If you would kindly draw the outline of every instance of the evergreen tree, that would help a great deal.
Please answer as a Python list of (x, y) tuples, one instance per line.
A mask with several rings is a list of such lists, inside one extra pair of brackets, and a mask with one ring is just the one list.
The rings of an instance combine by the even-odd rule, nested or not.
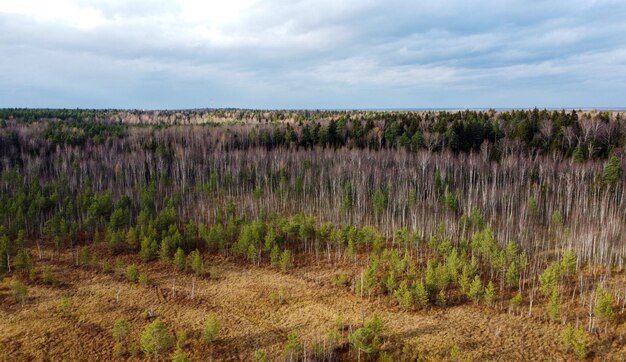
[(184, 270), (185, 268), (185, 254), (182, 248), (179, 247), (175, 252), (173, 261), (175, 266), (180, 270)]
[(490, 281), (485, 289), (485, 296), (484, 294), (486, 304), (490, 306), (494, 303), (496, 295), (495, 289), (494, 285), (492, 281)]
[(219, 336), (220, 322), (215, 314), (212, 313), (208, 315), (203, 333), (205, 340), (210, 344), (217, 340)]
[(557, 288), (555, 287), (551, 292), (548, 304), (548, 316), (549, 316), (551, 320), (558, 320), (560, 316), (560, 300)]
[(467, 296), (476, 304), (479, 302), (483, 294), (483, 285), (479, 276), (475, 276), (469, 288), (469, 290)]
[(157, 319), (145, 327), (141, 335), (141, 348), (148, 357), (153, 356), (156, 360), (174, 345), (174, 339), (172, 335), (169, 331), (167, 325), (159, 319)]
[(622, 174), (622, 170), (620, 160), (617, 156), (611, 156), (607, 162), (604, 167), (604, 171), (602, 177), (603, 182), (608, 186), (613, 186), (617, 185), (618, 181), (620, 181)]

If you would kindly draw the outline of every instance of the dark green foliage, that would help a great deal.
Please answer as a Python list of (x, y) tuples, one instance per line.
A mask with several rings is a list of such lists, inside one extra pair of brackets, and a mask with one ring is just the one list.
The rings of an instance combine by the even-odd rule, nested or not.
[(620, 159), (616, 156), (611, 156), (606, 163), (604, 167), (604, 171), (602, 177), (603, 182), (608, 186), (616, 186), (621, 179), (623, 171), (621, 166)]
[(364, 323), (363, 327), (359, 328), (350, 335), (348, 339), (352, 348), (357, 354), (364, 353), (369, 355), (376, 356), (379, 352), (383, 342), (384, 324), (378, 315), (374, 314), (369, 320)]

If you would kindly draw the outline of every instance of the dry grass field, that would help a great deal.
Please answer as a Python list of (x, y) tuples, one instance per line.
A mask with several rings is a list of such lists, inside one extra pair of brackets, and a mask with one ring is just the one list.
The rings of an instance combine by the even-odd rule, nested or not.
[[(119, 272), (105, 273), (99, 265), (78, 268), (73, 266), (70, 254), (62, 254), (54, 259), (44, 258), (36, 263), (38, 270), (46, 266), (50, 267), (56, 278), (55, 284), (49, 286), (37, 281), (30, 282), (27, 302), (23, 305), (16, 304), (11, 294), (11, 280), (7, 277), (0, 285), (0, 361), (60, 361), (64, 360), (103, 361), (115, 360), (113, 353), (114, 342), (111, 333), (114, 320), (124, 318), (131, 323), (131, 343), (138, 343), (141, 330), (149, 323), (145, 315), (149, 309), (176, 333), (183, 331), (188, 335), (183, 347), (191, 360), (251, 361), (257, 348), (266, 351), (271, 360), (280, 360), (288, 332), (296, 332), (310, 354), (314, 342), (321, 341), (333, 330), (348, 332), (376, 311), (385, 323), (386, 339), (383, 349), (393, 352), (402, 359), (412, 359), (418, 355), (425, 360), (449, 360), (452, 347), (458, 348), (458, 360), (496, 360), (507, 361), (572, 360), (572, 355), (564, 353), (561, 344), (562, 325), (548, 322), (537, 316), (520, 316), (481, 306), (466, 305), (426, 311), (404, 312), (377, 299), (360, 298), (345, 288), (334, 286), (331, 279), (338, 272), (337, 267), (315, 266), (300, 266), (288, 275), (263, 267), (242, 266), (226, 260), (216, 259), (209, 260), (213, 273), (212, 278), (198, 278), (157, 262), (142, 264), (137, 256), (122, 256), (123, 264), (137, 263), (141, 272), (147, 272), (151, 285), (147, 286), (128, 282)], [(594, 359), (594, 350), (604, 349), (612, 352), (602, 354), (602, 359), (619, 361), (626, 358), (623, 330), (616, 330), (612, 339), (600, 341), (593, 337), (590, 359)], [(221, 321), (220, 339), (210, 347), (201, 337), (207, 313), (215, 313)], [(337, 348), (335, 358), (345, 360), (355, 359), (345, 343)], [(273, 301), (272, 292), (284, 291), (284, 304)], [(135, 356), (126, 355), (121, 359), (144, 360), (143, 353)], [(59, 306), (64, 297), (71, 302), (64, 309)], [(542, 314), (538, 306), (534, 314)], [(349, 271), (350, 265), (345, 265), (343, 270)]]

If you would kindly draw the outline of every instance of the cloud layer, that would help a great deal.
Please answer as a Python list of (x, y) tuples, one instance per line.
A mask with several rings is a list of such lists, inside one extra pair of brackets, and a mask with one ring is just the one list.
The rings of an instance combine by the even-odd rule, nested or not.
[(625, 107), (626, 75), (626, 1), (590, 0), (573, 2), (541, 0), (430, 1), (318, 0), (227, 1), (103, 0), (1, 0), (0, 9), (0, 106), (163, 108), (216, 107), (281, 108), (402, 108), (425, 107)]

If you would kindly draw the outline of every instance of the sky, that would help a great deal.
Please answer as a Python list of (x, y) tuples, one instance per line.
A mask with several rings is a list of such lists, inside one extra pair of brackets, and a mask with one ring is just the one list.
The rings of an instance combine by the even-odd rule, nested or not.
[(264, 0), (177, 0), (0, 0), (0, 107), (176, 109), (189, 108), (331, 109), (382, 108), (548, 108), (626, 107), (626, 0), (430, 0)]

